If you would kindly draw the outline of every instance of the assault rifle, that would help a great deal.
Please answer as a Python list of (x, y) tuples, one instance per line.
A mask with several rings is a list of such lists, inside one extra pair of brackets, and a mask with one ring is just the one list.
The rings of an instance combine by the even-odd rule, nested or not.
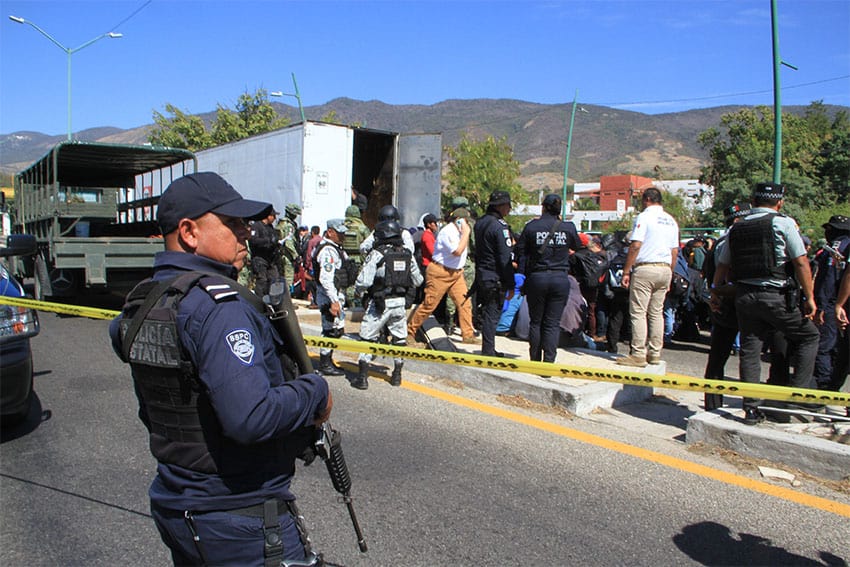
[[(360, 551), (366, 553), (367, 547), (353, 505), (350, 493), (351, 485), (351, 477), (341, 447), (341, 434), (327, 422), (316, 428), (312, 454), (304, 456), (305, 465), (309, 465), (317, 454), (324, 461), (335, 490), (341, 495), (350, 516), (357, 539)], [(300, 374), (313, 373), (312, 362), (307, 351), (302, 333), (295, 316), (288, 288), (285, 282), (280, 280), (271, 284), (269, 292), (263, 299), (270, 312), (269, 316), (272, 323), (284, 342), (287, 353), (298, 368)]]

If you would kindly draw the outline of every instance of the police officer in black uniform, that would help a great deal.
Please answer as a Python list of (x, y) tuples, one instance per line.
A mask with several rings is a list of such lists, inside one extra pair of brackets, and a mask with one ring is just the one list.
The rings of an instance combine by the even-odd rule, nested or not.
[[(741, 338), (740, 375), (742, 382), (759, 383), (761, 367), (760, 357), (764, 339), (773, 331), (780, 331), (787, 340), (795, 345), (792, 365), (795, 370), (788, 383), (791, 387), (812, 388), (812, 375), (819, 337), (817, 329), (811, 320), (817, 311), (813, 293), (813, 283), (806, 251), (797, 226), (793, 219), (780, 213), (785, 189), (783, 185), (775, 183), (758, 183), (754, 189), (751, 213), (733, 225), (729, 232), (728, 245), (719, 250), (712, 292), (716, 296), (721, 295), (719, 288), (730, 282), (735, 282), (735, 305)], [(764, 400), (744, 397), (745, 423), (753, 425), (765, 420), (765, 416), (759, 407)], [(801, 291), (805, 300), (801, 312), (797, 290)]]
[[(711, 306), (711, 319), (712, 325), (708, 358), (703, 378), (721, 380), (725, 379), (725, 366), (730, 356), (738, 331), (738, 326), (733, 289), (729, 289), (729, 295), (720, 296), (715, 294), (714, 301)], [(707, 253), (703, 266), (703, 274), (706, 281), (712, 283), (716, 269), (716, 256), (719, 250), (728, 245), (728, 230), (738, 220), (749, 214), (751, 207), (749, 203), (742, 203), (732, 205), (724, 210), (725, 221), (727, 232), (718, 239), (714, 247)], [(706, 393), (704, 397), (704, 405), (707, 412), (723, 406), (723, 395)]]
[(823, 226), (829, 249), (824, 248), (816, 259), (817, 271), (814, 283), (815, 300), (819, 309), (815, 318), (820, 334), (820, 340), (815, 365), (814, 375), (817, 386), (822, 389), (836, 390), (841, 384), (832, 384), (833, 360), (839, 336), (835, 308), (839, 287), (844, 268), (850, 255), (850, 218), (843, 215), (834, 215)]
[(261, 297), (268, 294), (271, 284), (281, 276), (278, 268), (281, 255), (278, 232), (273, 225), (278, 211), (271, 210), (267, 216), (261, 220), (254, 221), (251, 225), (251, 234), (249, 242), (251, 257), (251, 267), (254, 277), (254, 289), (256, 294)]
[(575, 224), (560, 220), (561, 198), (554, 193), (546, 196), (542, 204), (542, 214), (540, 218), (528, 222), (521, 233), (516, 249), (518, 264), (518, 271), (526, 276), (523, 292), (528, 302), (530, 321), (529, 332), (530, 360), (549, 362), (555, 362), (560, 331), (559, 322), (569, 294), (568, 272), (570, 251), (579, 249), (580, 243)]
[(249, 232), (244, 219), (265, 218), (272, 205), (246, 200), (216, 173), (202, 172), (179, 178), (170, 185), (159, 201), (157, 220), (164, 234), (165, 251), (156, 254), (153, 279), (144, 281), (131, 292), (121, 314), (109, 327), (114, 349), (130, 365), (142, 421), (149, 432), (150, 449), (158, 462), (157, 473), (150, 487), (151, 514), (175, 565), (280, 565), (283, 559), (314, 561), (290, 488), (296, 457), (304, 449), (304, 427), (326, 421), (333, 403), (324, 378), (308, 373), (285, 382), (281, 358), (283, 342), (256, 301), (256, 296), (233, 281), (246, 258)]
[(477, 245), (475, 251), (475, 281), (473, 285), (481, 319), (482, 354), (488, 356), (503, 356), (495, 350), (495, 335), (504, 300), (512, 298), (514, 287), (514, 271), (512, 261), (512, 245), (510, 228), (504, 218), (511, 209), (510, 194), (504, 191), (494, 191), (490, 196), (486, 214), (475, 223), (474, 230)]

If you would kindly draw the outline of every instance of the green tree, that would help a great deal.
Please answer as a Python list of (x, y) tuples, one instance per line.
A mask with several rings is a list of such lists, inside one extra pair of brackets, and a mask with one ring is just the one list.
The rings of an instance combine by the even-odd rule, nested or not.
[(594, 199), (585, 197), (577, 200), (574, 207), (575, 210), (588, 211), (600, 210), (600, 206)]
[(195, 150), (212, 146), (212, 140), (202, 119), (195, 115), (188, 114), (171, 104), (166, 104), (165, 109), (170, 116), (166, 116), (158, 111), (154, 111), (153, 116), (155, 125), (148, 135), (149, 142), (153, 144)]
[[(820, 101), (811, 103), (802, 116), (783, 114), (782, 182), (787, 186), (785, 212), (799, 219), (807, 210), (829, 208), (848, 199), (847, 188), (850, 176), (850, 121), (843, 111), (830, 118), (824, 105)], [(749, 200), (754, 183), (773, 179), (774, 131), (773, 110), (765, 105), (741, 110), (723, 116), (719, 127), (711, 128), (700, 134), (699, 141), (709, 154), (709, 163), (702, 170), (701, 181), (715, 187), (713, 210), (715, 216), (732, 203)]]
[(171, 116), (166, 116), (159, 112), (153, 112), (156, 125), (149, 135), (150, 143), (197, 150), (234, 141), (280, 128), (289, 124), (289, 119), (278, 115), (268, 100), (268, 93), (263, 89), (258, 89), (254, 94), (246, 92), (240, 95), (234, 111), (218, 103), (215, 119), (208, 130), (202, 119), (197, 116), (189, 115), (170, 104), (166, 104), (166, 110)]
[(529, 198), (518, 182), (520, 171), (519, 163), (514, 159), (513, 151), (504, 138), (496, 139), (491, 136), (479, 141), (472, 139), (465, 133), (455, 147), (447, 147), (446, 152), (449, 158), (446, 180), (448, 185), (448, 190), (443, 192), (443, 204), (445, 209), (454, 196), (465, 196), (469, 201), (471, 206), (480, 211), (485, 210), (491, 193), (497, 190), (507, 191), (511, 196), (512, 202), (525, 203)]

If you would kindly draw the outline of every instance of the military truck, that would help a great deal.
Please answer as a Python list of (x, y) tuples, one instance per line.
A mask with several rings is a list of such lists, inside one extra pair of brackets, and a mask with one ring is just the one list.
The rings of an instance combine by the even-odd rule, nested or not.
[(24, 265), (24, 276), (33, 277), (36, 299), (73, 296), (91, 292), (112, 292), (123, 293), (152, 272), (153, 256), (165, 247), (154, 217), (159, 196), (172, 180), (195, 171), (198, 164), (193, 153), (183, 149), (146, 145), (142, 146), (66, 141), (55, 145), (42, 157), (15, 176), (15, 204), (13, 232), (35, 235), (38, 243), (38, 255)]
[(392, 204), (399, 208), (403, 226), (415, 226), (422, 215), (426, 213), (440, 214), (442, 138), (440, 134), (405, 134), (313, 121), (307, 121), (284, 128), (197, 152), (200, 171), (214, 171), (226, 179), (245, 197), (272, 203), (281, 214), (288, 203), (298, 204), (302, 209), (300, 225), (324, 227), (329, 218), (342, 218), (347, 207), (352, 204), (352, 189), (368, 198), (368, 207), (361, 217), (368, 227), (373, 227), (381, 206)]

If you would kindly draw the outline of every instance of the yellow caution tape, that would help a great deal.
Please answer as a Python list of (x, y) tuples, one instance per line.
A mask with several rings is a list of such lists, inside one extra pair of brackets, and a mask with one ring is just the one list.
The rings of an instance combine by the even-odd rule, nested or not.
[[(609, 382), (628, 385), (663, 388), (785, 401), (850, 406), (850, 393), (731, 381), (707, 379), (671, 374), (662, 376), (642, 372), (613, 369), (569, 366), (564, 365), (461, 353), (454, 353), (324, 337), (304, 336), (305, 342), (308, 346), (390, 357), (400, 357), (420, 361), (556, 377)], [(41, 310), (98, 319), (111, 319), (119, 315), (118, 311), (0, 296), (0, 304), (16, 305)]]
[(34, 300), (30, 299), (0, 296), (0, 304), (6, 304), (20, 306), (43, 311), (47, 311), (82, 317), (98, 319), (112, 319), (119, 315), (119, 311), (80, 306)]
[(669, 375), (661, 376), (647, 373), (614, 369), (580, 367), (469, 354), (418, 349), (342, 339), (305, 336), (305, 342), (309, 346), (392, 357), (401, 357), (428, 362), (466, 366), (557, 377), (610, 382), (628, 385), (676, 389), (708, 393), (786, 401), (850, 406), (850, 393), (836, 392), (762, 384), (752, 384), (743, 382), (705, 379), (679, 375)]

